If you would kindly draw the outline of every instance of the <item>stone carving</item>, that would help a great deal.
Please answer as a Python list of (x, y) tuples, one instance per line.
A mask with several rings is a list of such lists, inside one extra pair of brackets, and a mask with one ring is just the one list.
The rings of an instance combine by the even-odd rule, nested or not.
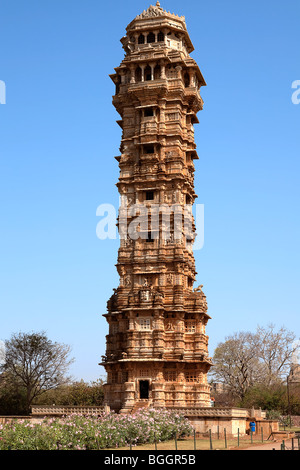
[(154, 301), (157, 302), (163, 302), (163, 301), (165, 297), (164, 293), (159, 291), (155, 291), (154, 294)]
[(136, 19), (139, 19), (148, 18), (161, 16), (164, 12), (164, 11), (160, 6), (159, 2), (157, 2), (156, 6), (150, 5), (150, 7), (146, 10), (143, 11), (143, 13), (137, 16)]
[(176, 322), (172, 321), (173, 320), (168, 320), (166, 324), (166, 331), (175, 331), (176, 327)]
[(152, 4), (147, 10), (144, 10), (141, 14), (136, 17), (136, 19), (153, 18), (155, 18), (161, 16), (165, 16), (166, 14), (169, 16), (179, 18), (183, 21), (185, 22), (185, 17), (183, 16), (179, 17), (179, 15), (172, 14), (161, 8), (159, 0), (154, 7)]
[(203, 287), (203, 285), (201, 285), (194, 289), (194, 292), (198, 292), (203, 293), (203, 289), (202, 291)]

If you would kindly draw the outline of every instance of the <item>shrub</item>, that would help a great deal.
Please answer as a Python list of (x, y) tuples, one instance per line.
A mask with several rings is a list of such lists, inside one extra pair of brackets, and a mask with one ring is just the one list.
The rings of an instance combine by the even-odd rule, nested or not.
[(178, 438), (192, 434), (193, 428), (187, 419), (180, 413), (171, 411), (150, 409), (141, 411), (131, 415), (123, 415), (112, 413), (103, 413), (100, 417), (92, 416), (88, 417), (73, 415), (63, 418), (44, 419), (39, 424), (33, 424), (30, 420), (16, 421), (0, 426), (0, 450), (96, 450), (108, 448), (116, 448), (147, 443), (154, 443), (155, 440), (162, 441), (173, 439), (176, 434)]

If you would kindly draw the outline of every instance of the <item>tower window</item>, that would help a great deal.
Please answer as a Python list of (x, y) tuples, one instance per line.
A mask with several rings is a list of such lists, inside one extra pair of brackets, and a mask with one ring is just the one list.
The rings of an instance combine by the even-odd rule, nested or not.
[(149, 232), (148, 233), (148, 237), (146, 241), (149, 243), (153, 243), (154, 241), (153, 237), (152, 239), (152, 235), (151, 231)]
[(184, 77), (184, 81), (185, 85), (186, 88), (190, 86), (190, 77), (188, 73), (185, 73)]
[(144, 116), (146, 117), (150, 117), (154, 116), (154, 112), (153, 108), (146, 108), (144, 112)]
[(177, 372), (175, 371), (164, 371), (164, 380), (167, 382), (176, 382), (177, 380)]
[(165, 38), (164, 33), (160, 32), (159, 32), (158, 37), (158, 42), (163, 42), (164, 40), (164, 36)]
[(117, 384), (118, 382), (118, 374), (117, 372), (113, 372), (111, 376), (111, 383), (113, 384)]
[(139, 375), (141, 377), (151, 377), (151, 373), (150, 371), (146, 369), (145, 370), (141, 369), (143, 370), (140, 370)]
[(154, 192), (152, 191), (147, 191), (146, 194), (146, 201), (154, 200)]
[(111, 326), (111, 334), (115, 334), (118, 333), (119, 329), (119, 327), (118, 323), (112, 323)]
[(119, 94), (120, 90), (121, 78), (118, 74), (116, 85), (116, 94)]
[(189, 320), (185, 321), (185, 332), (188, 333), (195, 333), (196, 331), (196, 322), (194, 321), (187, 321)]
[(152, 32), (148, 34), (147, 39), (147, 43), (154, 43), (155, 41), (155, 36)]
[(142, 78), (142, 71), (140, 67), (137, 67), (137, 68), (135, 72), (135, 81), (137, 82), (141, 82)]
[(122, 383), (128, 382), (128, 372), (126, 371), (122, 371)]
[(151, 81), (152, 79), (152, 73), (150, 65), (149, 67), (148, 65), (145, 69), (145, 80), (147, 81)]
[(158, 65), (157, 64), (154, 70), (154, 79), (156, 80), (160, 79), (161, 75), (161, 67)]
[(140, 330), (147, 331), (151, 330), (151, 322), (150, 318), (141, 318), (140, 321)]
[(145, 145), (144, 148), (144, 153), (147, 154), (154, 154), (154, 145)]
[(187, 372), (186, 374), (185, 372), (185, 379), (187, 383), (199, 383), (199, 377), (195, 374)]
[(143, 34), (141, 34), (138, 39), (138, 44), (144, 44), (145, 42), (145, 38)]

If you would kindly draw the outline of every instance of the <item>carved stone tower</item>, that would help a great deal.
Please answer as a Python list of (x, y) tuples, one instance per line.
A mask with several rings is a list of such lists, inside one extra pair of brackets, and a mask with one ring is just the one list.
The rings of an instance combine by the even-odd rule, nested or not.
[[(208, 354), (208, 338), (204, 332), (208, 319), (206, 298), (201, 287), (193, 289), (196, 273), (192, 248), (195, 229), (192, 213), (185, 208), (191, 207), (197, 197), (194, 190), (194, 161), (197, 157), (193, 124), (198, 123), (197, 113), (204, 106), (199, 90), (205, 81), (196, 63), (189, 55), (194, 49), (186, 28), (185, 18), (165, 12), (157, 1), (156, 6), (151, 6), (128, 25), (126, 35), (121, 41), (126, 54), (124, 59), (111, 77), (116, 87), (113, 103), (121, 117), (118, 122), (123, 132), (120, 150), (121, 155), (116, 158), (120, 168), (118, 187), (121, 203), (118, 222), (121, 239), (117, 267), (121, 282), (109, 301), (106, 317), (109, 327), (106, 353), (101, 364), (106, 368), (105, 402), (115, 411), (129, 412), (144, 404), (154, 407), (187, 408), (210, 406), (210, 388), (207, 382), (207, 373), (212, 364)], [(149, 210), (159, 207), (158, 224), (154, 230), (150, 227)], [(190, 223), (192, 238), (182, 227), (183, 214)], [(140, 223), (133, 236), (129, 230), (137, 215)], [(164, 216), (169, 214), (170, 226), (167, 237)], [(174, 212), (181, 207), (182, 213), (178, 218)]]

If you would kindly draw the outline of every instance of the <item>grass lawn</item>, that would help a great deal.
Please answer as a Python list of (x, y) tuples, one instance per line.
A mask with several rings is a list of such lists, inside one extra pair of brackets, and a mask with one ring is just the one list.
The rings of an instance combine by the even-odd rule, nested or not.
[(290, 427), (288, 426), (284, 426), (280, 425), (279, 428), (281, 430), (291, 432), (300, 433), (300, 427), (296, 427), (294, 426)]
[[(228, 450), (234, 448), (238, 448), (240, 449), (248, 447), (252, 445), (262, 445), (262, 441), (261, 438), (253, 438), (253, 443), (251, 443), (251, 438), (247, 436), (248, 437), (240, 437), (239, 448), (237, 438), (227, 439), (227, 449), (225, 446), (225, 439), (212, 439), (212, 446), (213, 450)], [(194, 439), (185, 439), (177, 441), (177, 451), (191, 451), (195, 450), (194, 443)], [(165, 442), (157, 443), (157, 450), (166, 451), (176, 451), (176, 444), (174, 440)], [(196, 439), (196, 450), (210, 450), (210, 439)], [(143, 450), (150, 451), (155, 451), (155, 444), (148, 444), (132, 447), (132, 450), (143, 451)], [(116, 449), (109, 449), (112, 450), (130, 450), (129, 447)], [(264, 443), (270, 443), (270, 441), (264, 441)]]
[[(251, 443), (251, 436), (244, 436), (239, 438), (239, 446), (237, 437), (228, 439), (225, 447), (225, 439), (212, 438), (212, 450), (219, 450), (242, 449), (247, 447), (266, 444), (270, 444), (273, 441), (267, 441), (265, 438), (263, 442), (261, 436), (254, 436)], [(191, 451), (195, 450), (194, 438), (192, 438), (177, 440), (177, 451)], [(174, 440), (165, 442), (157, 443), (157, 450), (176, 451), (176, 443)], [(209, 438), (196, 439), (196, 450), (210, 450), (210, 442)], [(143, 451), (155, 450), (155, 444), (149, 444), (133, 447), (132, 450)], [(285, 427), (286, 431), (296, 432), (300, 433), (300, 427)], [(129, 450), (129, 448), (121, 448), (118, 450)], [(279, 428), (284, 430), (283, 426)]]

